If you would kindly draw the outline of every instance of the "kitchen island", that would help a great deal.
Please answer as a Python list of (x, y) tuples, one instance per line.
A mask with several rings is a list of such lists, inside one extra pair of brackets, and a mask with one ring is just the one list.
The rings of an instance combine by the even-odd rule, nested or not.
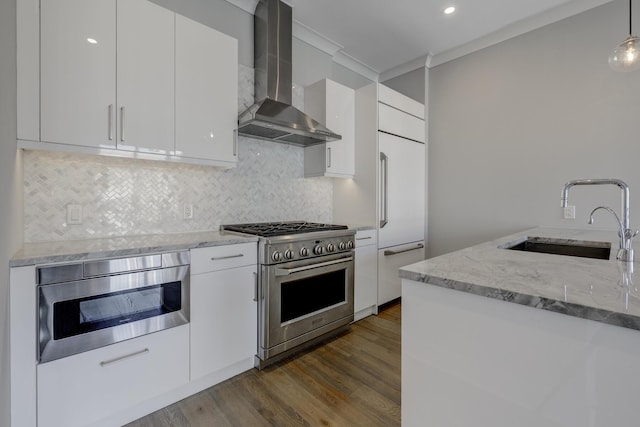
[[(404, 267), (400, 271), (403, 282), (402, 361), (402, 419), (405, 426), (636, 426), (640, 417), (637, 403), (640, 395), (640, 294), (633, 282), (640, 284), (639, 264), (615, 261), (618, 239), (616, 232), (549, 228), (536, 228)], [(535, 237), (611, 243), (610, 259), (596, 259), (504, 249), (528, 238)]]

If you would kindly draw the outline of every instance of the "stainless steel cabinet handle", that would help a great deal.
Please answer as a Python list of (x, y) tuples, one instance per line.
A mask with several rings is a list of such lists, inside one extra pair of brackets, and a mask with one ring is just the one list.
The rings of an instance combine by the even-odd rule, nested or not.
[(236, 255), (232, 255), (217, 257), (212, 257), (211, 260), (213, 261), (229, 259), (235, 258), (239, 258), (244, 256), (244, 254), (234, 254)]
[(381, 174), (381, 180), (382, 188), (380, 200), (381, 201), (382, 213), (380, 221), (380, 228), (384, 228), (388, 222), (388, 158), (384, 152), (380, 152)]
[(317, 268), (338, 264), (345, 263), (352, 261), (354, 257), (349, 257), (343, 258), (337, 260), (324, 262), (322, 263), (314, 264), (307, 266), (289, 269), (285, 269), (275, 268), (275, 276), (284, 276)]
[(108, 105), (108, 138), (109, 140), (113, 140), (113, 104)]
[(123, 105), (120, 109), (120, 139), (121, 141), (125, 141), (124, 122), (125, 112), (125, 108)]
[(238, 132), (236, 128), (233, 132), (233, 156), (237, 156), (237, 148), (238, 136)]
[(257, 273), (255, 272), (253, 273), (254, 277), (254, 296), (253, 301), (258, 301), (258, 282)]
[(129, 354), (118, 357), (104, 361), (100, 362), (100, 367), (105, 367), (111, 364), (139, 355), (144, 354), (149, 352), (149, 348), (145, 348), (145, 349)]
[(396, 255), (402, 253), (420, 249), (424, 248), (424, 244), (418, 244), (417, 246), (410, 248), (395, 251), (393, 250), (385, 250), (384, 252), (384, 256), (389, 256)]
[(331, 152), (331, 148), (329, 147), (327, 147), (327, 168), (331, 168), (332, 164)]
[(374, 238), (371, 236), (366, 237), (356, 238), (356, 240), (368, 240)]

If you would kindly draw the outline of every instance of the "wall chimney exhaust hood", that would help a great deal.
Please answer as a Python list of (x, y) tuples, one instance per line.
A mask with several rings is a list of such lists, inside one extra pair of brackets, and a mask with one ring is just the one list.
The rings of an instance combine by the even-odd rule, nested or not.
[(245, 136), (279, 142), (303, 147), (341, 139), (340, 135), (336, 134), (301, 111), (292, 106), (292, 8), (280, 0), (260, 0), (256, 7), (254, 17), (254, 38), (255, 98), (257, 102), (238, 117), (238, 133)]

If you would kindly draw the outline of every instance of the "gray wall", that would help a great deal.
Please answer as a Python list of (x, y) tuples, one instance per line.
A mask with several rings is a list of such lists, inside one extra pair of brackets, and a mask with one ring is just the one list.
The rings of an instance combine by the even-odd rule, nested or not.
[(22, 234), (21, 211), (21, 200), (20, 173), (19, 162), (16, 157), (16, 53), (15, 0), (8, 0), (0, 2), (0, 71), (0, 201), (0, 270), (0, 426), (9, 426), (9, 381), (8, 308), (8, 286), (9, 272), (8, 265), (10, 257), (20, 247)]
[[(582, 187), (572, 190), (570, 203), (576, 205), (577, 221), (562, 220), (559, 200), (563, 182), (577, 178), (616, 177), (627, 181), (631, 189), (631, 225), (640, 228), (640, 72), (622, 74), (611, 71), (607, 63), (609, 52), (627, 36), (628, 3), (622, 0), (611, 3), (430, 69), (429, 90), (430, 121), (429, 170), (429, 226), (431, 255), (436, 255), (538, 225), (567, 226), (586, 229), (589, 210), (604, 203), (620, 212), (620, 194), (616, 187)], [(601, 212), (596, 219), (598, 227), (614, 228), (615, 220)]]
[(385, 85), (421, 103), (425, 102), (425, 81), (426, 72), (425, 67), (421, 67), (399, 76), (380, 82)]

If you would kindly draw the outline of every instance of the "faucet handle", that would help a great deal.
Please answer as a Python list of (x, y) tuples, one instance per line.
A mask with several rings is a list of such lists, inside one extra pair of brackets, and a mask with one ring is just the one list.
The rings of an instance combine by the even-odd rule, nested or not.
[(640, 230), (626, 229), (624, 230), (625, 234), (625, 238), (629, 243), (630, 246), (632, 239), (640, 233)]

